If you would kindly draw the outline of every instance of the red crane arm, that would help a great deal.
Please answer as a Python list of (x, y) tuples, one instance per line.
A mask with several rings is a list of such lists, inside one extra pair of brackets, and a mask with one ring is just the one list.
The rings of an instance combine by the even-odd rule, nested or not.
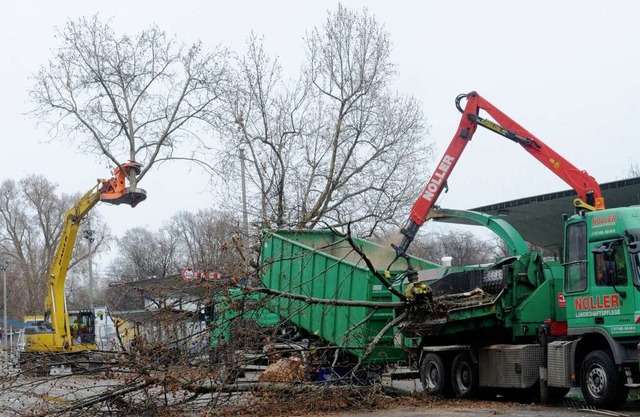
[[(600, 187), (597, 181), (585, 171), (579, 169), (497, 108), (473, 91), (467, 95), (470, 101), (475, 101), (478, 109), (475, 114), (469, 112), (466, 116), (480, 125), (501, 135), (519, 144), (530, 154), (569, 185), (577, 194), (580, 201), (574, 201), (574, 205), (592, 210), (600, 210), (605, 208), (604, 201)], [(480, 108), (485, 111), (496, 120), (497, 124), (478, 116)]]
[[(461, 94), (456, 99), (456, 106), (462, 114), (461, 120), (455, 135), (423, 191), (413, 205), (408, 223), (401, 231), (405, 237), (400, 247), (393, 246), (397, 254), (404, 257), (407, 249), (421, 225), (426, 221), (455, 165), (458, 161), (467, 144), (472, 138), (478, 125), (484, 127), (519, 144), (529, 153), (573, 188), (579, 196), (574, 202), (574, 206), (592, 210), (604, 209), (605, 207), (600, 187), (596, 180), (585, 171), (580, 170), (481, 96), (475, 92), (467, 94)], [(493, 118), (495, 122), (479, 116), (479, 110), (483, 110)], [(467, 99), (464, 109), (460, 106), (461, 99)]]
[(472, 98), (468, 100), (455, 135), (449, 145), (422, 193), (420, 195), (414, 204), (410, 213), (410, 218), (417, 226), (421, 226), (426, 220), (441, 192), (444, 187), (447, 180), (465, 148), (468, 142), (472, 139), (478, 124), (465, 115), (470, 114), (476, 114), (477, 110), (476, 99)]

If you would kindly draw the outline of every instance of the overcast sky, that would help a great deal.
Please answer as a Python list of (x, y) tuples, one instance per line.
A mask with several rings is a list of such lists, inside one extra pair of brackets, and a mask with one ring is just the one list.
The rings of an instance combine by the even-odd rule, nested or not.
[[(450, 141), (461, 118), (453, 103), (458, 94), (475, 90), (581, 169), (585, 169), (601, 183), (626, 177), (632, 163), (640, 162), (640, 148), (636, 131), (640, 85), (640, 27), (637, 23), (640, 2), (632, 1), (387, 1), (348, 1), (341, 4), (358, 10), (365, 6), (389, 32), (394, 46), (392, 59), (399, 67), (398, 91), (419, 98), (430, 129), (428, 140), (436, 144), (438, 160)], [(106, 163), (59, 142), (47, 143), (48, 133), (23, 115), (27, 108), (28, 77), (50, 58), (51, 49), (56, 47), (55, 26), (63, 27), (67, 20), (99, 13), (104, 18), (112, 17), (115, 30), (133, 34), (153, 24), (187, 42), (200, 39), (207, 45), (223, 44), (241, 52), (251, 31), (264, 35), (266, 47), (279, 56), (284, 67), (294, 73), (302, 62), (304, 32), (322, 24), (328, 11), (336, 9), (338, 1), (306, 1), (248, 0), (235, 2), (203, 1), (51, 1), (0, 0), (0, 86), (1, 141), (0, 160), (0, 181), (38, 172), (59, 185), (59, 192), (83, 192), (95, 185), (95, 179), (109, 176)], [(449, 180), (449, 191), (438, 203), (448, 208), (467, 208), (569, 188), (516, 145), (488, 131), (478, 131)], [(97, 207), (117, 235), (134, 226), (147, 226), (154, 230), (178, 210), (195, 210), (210, 205), (212, 191), (205, 177), (185, 176), (186, 165), (149, 173), (141, 185), (148, 193), (148, 200), (134, 209), (104, 205)], [(431, 172), (434, 166), (415, 167)]]

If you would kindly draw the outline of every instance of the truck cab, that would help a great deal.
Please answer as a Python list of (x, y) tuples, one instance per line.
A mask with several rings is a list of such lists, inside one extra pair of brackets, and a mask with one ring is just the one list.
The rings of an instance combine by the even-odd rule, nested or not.
[(591, 212), (573, 216), (567, 220), (565, 228), (565, 269), (564, 296), (566, 300), (567, 334), (575, 339), (574, 360), (576, 378), (580, 383), (585, 397), (591, 398), (593, 402), (606, 404), (626, 398), (629, 388), (637, 387), (640, 380), (637, 351), (640, 331), (640, 293), (638, 289), (640, 285), (638, 247), (640, 236), (640, 207), (628, 207)]

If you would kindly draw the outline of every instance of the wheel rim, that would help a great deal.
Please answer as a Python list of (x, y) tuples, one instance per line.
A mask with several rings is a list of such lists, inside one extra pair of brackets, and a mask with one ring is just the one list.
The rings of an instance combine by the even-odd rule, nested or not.
[(598, 365), (594, 365), (589, 371), (587, 377), (587, 387), (590, 395), (595, 398), (600, 398), (605, 394), (608, 383), (607, 378), (606, 372), (602, 367)]
[(425, 379), (425, 384), (427, 388), (432, 389), (436, 388), (439, 382), (440, 378), (438, 367), (434, 362), (427, 362), (426, 366)]
[(471, 370), (468, 363), (460, 363), (455, 372), (454, 379), (460, 393), (464, 393), (470, 390), (472, 382), (472, 377)]

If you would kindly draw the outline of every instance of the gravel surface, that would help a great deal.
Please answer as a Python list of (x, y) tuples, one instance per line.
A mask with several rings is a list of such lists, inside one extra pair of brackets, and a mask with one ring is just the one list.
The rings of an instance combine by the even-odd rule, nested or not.
[[(432, 398), (420, 394), (421, 387), (419, 381), (390, 381), (386, 384), (396, 389), (415, 393), (412, 395), (399, 397), (395, 395), (381, 397), (382, 401), (377, 401), (378, 408), (374, 410), (359, 410), (336, 413), (290, 413), (286, 416), (376, 417), (421, 417), (432, 416), (459, 417), (520, 416), (524, 417), (543, 416), (581, 416), (640, 417), (640, 397), (637, 393), (633, 394), (623, 409), (613, 412), (602, 410), (587, 409), (578, 389), (573, 389), (561, 402), (548, 406), (526, 403), (517, 403), (498, 399), (491, 401), (478, 401)], [(5, 373), (6, 380), (0, 381), (0, 416), (19, 416), (35, 410), (59, 409), (80, 399), (86, 399), (104, 392), (117, 383), (122, 381), (98, 378), (63, 375), (53, 375), (44, 379), (36, 379), (20, 377), (16, 379), (7, 378)], [(189, 417), (201, 416), (203, 408), (194, 403), (193, 413), (188, 413)], [(262, 404), (267, 398), (260, 398), (258, 404)]]

